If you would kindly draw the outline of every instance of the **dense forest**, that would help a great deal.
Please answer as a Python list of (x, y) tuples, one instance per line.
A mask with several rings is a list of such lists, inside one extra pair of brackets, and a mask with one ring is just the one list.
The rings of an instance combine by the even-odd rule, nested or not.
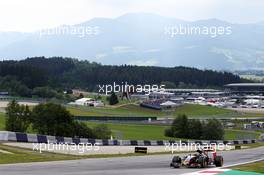
[(245, 81), (238, 76), (227, 72), (221, 72), (210, 70), (200, 70), (195, 68), (181, 67), (173, 67), (169, 68), (148, 66), (139, 66), (123, 65), (119, 66), (103, 65), (97, 63), (69, 58), (55, 57), (48, 58), (42, 57), (33, 57), (18, 61), (8, 60), (0, 62), (0, 91), (7, 91), (11, 94), (14, 95), (30, 97), (33, 95), (47, 98), (57, 96), (61, 92), (67, 89), (78, 88), (91, 91), (95, 91), (98, 90), (98, 84), (107, 84), (127, 82), (130, 84), (165, 84), (167, 88), (220, 88), (225, 84)]

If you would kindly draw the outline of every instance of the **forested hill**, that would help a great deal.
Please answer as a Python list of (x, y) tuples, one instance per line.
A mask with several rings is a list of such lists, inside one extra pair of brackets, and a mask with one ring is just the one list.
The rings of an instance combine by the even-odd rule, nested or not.
[(98, 84), (107, 84), (126, 82), (130, 84), (159, 84), (164, 83), (169, 88), (179, 87), (180, 88), (194, 88), (222, 87), (224, 84), (244, 81), (237, 76), (226, 72), (220, 72), (209, 70), (200, 70), (195, 68), (181, 67), (166, 68), (162, 67), (155, 67), (133, 66), (127, 65), (117, 66), (103, 65), (96, 63), (92, 63), (88, 61), (78, 61), (77, 59), (56, 57), (49, 58), (39, 57), (34, 57), (19, 61), (0, 61), (0, 91), (8, 91), (14, 95), (29, 96), (36, 94), (41, 88), (38, 87), (43, 87), (58, 91), (70, 88), (80, 88), (90, 90), (96, 90)]

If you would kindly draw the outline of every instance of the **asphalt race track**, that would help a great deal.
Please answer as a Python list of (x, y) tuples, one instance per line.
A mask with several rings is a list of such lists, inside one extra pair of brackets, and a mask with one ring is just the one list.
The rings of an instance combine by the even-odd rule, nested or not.
[[(137, 174), (152, 175), (172, 175), (193, 172), (202, 170), (197, 168), (185, 168), (175, 169), (168, 167), (173, 155), (153, 155), (151, 156), (125, 157), (119, 158), (108, 158), (90, 159), (67, 161), (48, 162), (40, 163), (31, 163), (11, 165), (0, 165), (0, 174), (3, 175), (103, 175), (101, 174), (110, 175), (133, 175)], [(260, 147), (258, 148), (232, 151), (222, 152), (225, 161), (224, 166), (256, 160), (263, 158), (264, 160), (264, 147)]]

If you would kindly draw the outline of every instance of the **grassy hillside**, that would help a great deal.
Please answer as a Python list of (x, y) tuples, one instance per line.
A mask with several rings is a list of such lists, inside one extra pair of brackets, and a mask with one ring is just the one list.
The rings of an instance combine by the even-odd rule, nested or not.
[(70, 107), (66, 108), (74, 115), (85, 116), (140, 116), (162, 116), (163, 114), (161, 111), (144, 108), (141, 107), (137, 105), (131, 104), (127, 105), (126, 105), (115, 107), (103, 107), (99, 108), (89, 107), (85, 107), (81, 106), (77, 107)]
[(226, 109), (222, 109), (214, 107), (190, 104), (186, 104), (175, 109), (171, 111), (163, 111), (145, 108), (138, 106), (140, 105), (131, 104), (127, 104), (129, 105), (124, 105), (116, 107), (104, 107), (100, 108), (88, 107), (68, 107), (68, 109), (72, 114), (80, 116), (133, 116), (137, 117), (144, 116), (155, 116), (159, 117), (166, 116), (176, 116), (179, 114), (185, 114), (191, 117), (203, 116), (207, 116), (228, 115), (234, 113), (233, 111)]
[[(8, 89), (10, 94), (27, 97), (38, 96), (38, 97), (47, 98), (58, 97), (63, 94), (59, 92), (74, 86), (77, 89), (88, 89), (94, 92), (98, 92), (98, 84), (103, 85), (109, 85), (110, 82), (115, 82), (120, 85), (126, 80), (128, 80), (133, 84), (142, 84), (142, 82), (148, 82), (149, 85), (160, 84), (163, 82), (170, 82), (176, 85), (181, 82), (187, 85), (196, 86), (200, 88), (204, 88), (208, 86), (217, 87), (221, 87), (225, 84), (236, 82), (243, 82), (243, 80), (238, 76), (228, 72), (209, 70), (202, 70), (195, 68), (185, 67), (181, 66), (177, 67), (163, 67), (147, 66), (107, 65), (103, 65), (93, 62), (79, 60), (70, 58), (54, 57), (49, 58), (41, 57), (34, 57), (23, 60), (6, 60), (0, 61), (0, 87), (3, 89)], [(39, 90), (50, 92), (48, 93), (35, 93), (40, 91)], [(23, 88), (27, 88), (27, 92), (19, 90)], [(52, 89), (46, 87), (53, 87)], [(57, 93), (54, 89), (58, 90)]]

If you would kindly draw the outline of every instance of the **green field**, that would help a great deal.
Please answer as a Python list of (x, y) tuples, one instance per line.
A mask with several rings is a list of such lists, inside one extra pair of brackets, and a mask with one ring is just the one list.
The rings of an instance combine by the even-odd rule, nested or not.
[(67, 108), (73, 115), (80, 116), (119, 116), (148, 117), (153, 116), (155, 117), (176, 116), (179, 114), (185, 114), (189, 116), (190, 117), (204, 117), (213, 116), (215, 117), (220, 116), (222, 117), (226, 115), (226, 116), (234, 114), (235, 112), (227, 109), (223, 109), (209, 106), (196, 105), (192, 104), (186, 104), (175, 109), (166, 111), (157, 110), (140, 107), (139, 105), (133, 104), (127, 104), (129, 105), (125, 105), (118, 107), (103, 107), (99, 108), (89, 107), (80, 106), (76, 107), (67, 107)]
[(4, 113), (0, 113), (0, 130), (4, 130), (5, 126), (5, 120)]
[(177, 110), (173, 113), (174, 115), (175, 116), (179, 114), (186, 114), (186, 115), (191, 117), (198, 116), (207, 116), (228, 115), (234, 112), (227, 109), (224, 109), (210, 106), (202, 105), (191, 104), (187, 104), (175, 109)]
[(231, 168), (233, 169), (243, 171), (249, 171), (253, 172), (264, 173), (264, 161), (260, 161), (262, 162), (251, 163), (251, 164), (242, 165), (234, 167)]
[(253, 138), (252, 139), (258, 138), (261, 133), (260, 132), (250, 131), (236, 130), (226, 129), (225, 132), (225, 139), (232, 140), (241, 139), (239, 140), (245, 139)]
[[(173, 138), (168, 137), (164, 136), (164, 132), (167, 127), (168, 129), (168, 126), (147, 125), (126, 124), (114, 124), (110, 123), (112, 124), (107, 124), (111, 129), (113, 133), (113, 136), (118, 138), (119, 139), (141, 140), (169, 140), (173, 140)], [(233, 130), (227, 129), (225, 132), (224, 140), (228, 140), (248, 138), (248, 137), (253, 139), (258, 137), (260, 133), (252, 131)], [(87, 126), (93, 127), (97, 125), (99, 123), (91, 122), (87, 122)]]
[(125, 105), (118, 107), (99, 107), (101, 108), (87, 107), (82, 106), (74, 107), (67, 107), (67, 108), (73, 115), (82, 116), (140, 116), (138, 117), (145, 116), (162, 116), (163, 114), (162, 112), (158, 110), (154, 110), (140, 107), (140, 106), (132, 104), (128, 104), (130, 105)]
[[(142, 125), (124, 124), (107, 124), (111, 129), (113, 133), (113, 136), (118, 137), (118, 139), (122, 139), (141, 140), (148, 140), (146, 139), (155, 140), (166, 140), (170, 139), (169, 137), (165, 137), (164, 135), (164, 131), (166, 127), (167, 128), (166, 126), (146, 125)], [(87, 125), (91, 127), (98, 125), (98, 123), (92, 122), (87, 122)]]
[[(117, 137), (121, 139), (137, 139), (142, 140), (146, 139), (159, 140), (167, 140), (172, 138), (166, 137), (164, 135), (164, 130), (170, 126), (150, 125), (130, 124), (114, 124), (110, 123), (108, 124), (107, 124), (111, 129), (113, 133), (113, 136)], [(236, 139), (250, 138), (254, 138), (258, 137), (260, 133), (259, 132), (251, 131), (233, 130), (227, 129), (225, 135), (225, 139), (231, 140)], [(4, 130), (5, 126), (5, 121), (4, 114), (0, 112), (0, 130)], [(87, 126), (93, 127), (99, 123), (93, 122), (85, 122), (89, 125)]]

